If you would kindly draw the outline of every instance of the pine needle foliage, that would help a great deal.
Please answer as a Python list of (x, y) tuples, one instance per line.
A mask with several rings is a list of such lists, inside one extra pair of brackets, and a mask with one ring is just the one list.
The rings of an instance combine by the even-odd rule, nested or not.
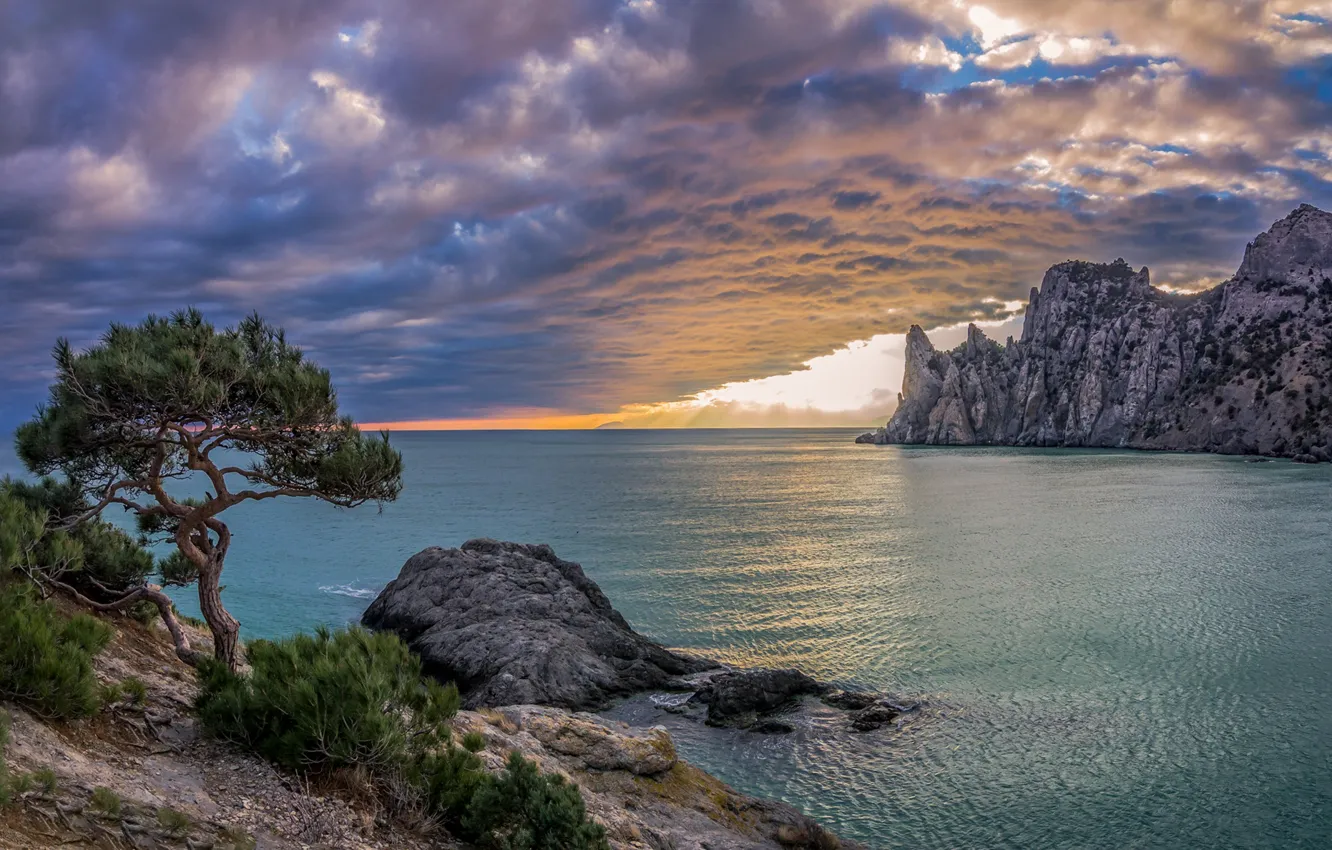
[(100, 707), (99, 691), (93, 671), (92, 658), (109, 643), (111, 632), (106, 625), (84, 613), (66, 619), (50, 603), (39, 600), (30, 587), (14, 584), (0, 587), (0, 697), (16, 702), (45, 717), (57, 719), (71, 719), (93, 715)]
[[(105, 600), (139, 586), (154, 572), (156, 566), (152, 554), (129, 534), (101, 520), (77, 521), (90, 507), (77, 484), (48, 476), (36, 482), (0, 478), (0, 516), (27, 509), (27, 518), (14, 531), (0, 532), (0, 536), (11, 538), (8, 544), (0, 543), (0, 552), (8, 552), (8, 557), (0, 557), (10, 568), (30, 568), (69, 583), (88, 596)], [(20, 534), (26, 543), (20, 556), (15, 539)]]
[(608, 850), (605, 829), (587, 819), (584, 803), (578, 789), (557, 775), (542, 775), (534, 763), (515, 752), (510, 754), (505, 770), (498, 779), (480, 786), (473, 798), (463, 822), (464, 829), (484, 846), (501, 850)]
[(425, 811), (461, 835), (496, 850), (608, 850), (603, 829), (588, 819), (580, 791), (558, 777), (541, 775), (534, 764), (513, 753), (503, 776), (490, 777), (476, 753), (486, 742), (479, 736), (464, 736), (464, 746), (454, 745), (448, 723), (459, 708), (459, 694), (453, 685), (442, 686), (423, 673), (421, 662), (397, 636), (354, 628), (334, 631), (325, 628), (277, 641), (255, 641), (248, 646), (249, 675), (240, 675), (215, 659), (199, 665), (200, 692), (195, 706), (205, 731), (251, 749), (281, 767), (307, 775), (346, 767), (367, 770), (382, 788), (406, 789), (411, 807)]
[(334, 632), (322, 627), (313, 634), (303, 634), (277, 641), (254, 641), (247, 646), (251, 675), (241, 676), (214, 662), (201, 667), (201, 687), (197, 707), (203, 725), (216, 736), (246, 745), (276, 764), (297, 772), (361, 765), (374, 770), (395, 769), (416, 754), (442, 744), (449, 731), (446, 722), (460, 707), (456, 687), (444, 686), (422, 674), (421, 663), (396, 636), (353, 628)]
[[(87, 517), (115, 504), (136, 514), (143, 532), (173, 540), (180, 554), (160, 565), (165, 580), (176, 583), (197, 582), (201, 608), (213, 634), (215, 656), (234, 670), (237, 666), (239, 625), (222, 604), (220, 578), (232, 533), (218, 515), (239, 503), (281, 497), (312, 497), (345, 507), (395, 500), (401, 489), (402, 458), (386, 438), (364, 436), (351, 419), (340, 415), (329, 372), (306, 359), (281, 331), (253, 314), (233, 328), (218, 330), (193, 308), (164, 317), (151, 316), (137, 325), (113, 324), (98, 344), (78, 352), (64, 339), (55, 346), (56, 376), (48, 402), (16, 432), (16, 451), (30, 471), (43, 476), (61, 471), (88, 505)], [(177, 498), (168, 484), (194, 475), (207, 480), (208, 492), (202, 499)]]

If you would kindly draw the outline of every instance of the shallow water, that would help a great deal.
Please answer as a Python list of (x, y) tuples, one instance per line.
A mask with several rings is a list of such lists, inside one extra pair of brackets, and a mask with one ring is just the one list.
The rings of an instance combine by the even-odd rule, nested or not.
[(851, 445), (855, 432), (829, 431), (402, 434), (394, 438), (407, 456), (407, 488), (397, 504), (348, 512), (309, 502), (247, 506), (227, 513), (236, 536), (224, 596), (251, 638), (352, 620), (415, 550), (481, 536), (547, 542), (564, 558), (580, 561), (637, 629), (657, 639), (742, 664), (790, 665), (841, 683), (925, 698), (932, 709), (899, 732), (848, 735), (835, 712), (815, 711), (792, 737), (765, 738), (672, 721), (683, 755), (744, 790), (792, 801), (842, 833), (881, 848), (1326, 848), (1332, 841), (1332, 468), (1203, 456), (1048, 450), (879, 448)]

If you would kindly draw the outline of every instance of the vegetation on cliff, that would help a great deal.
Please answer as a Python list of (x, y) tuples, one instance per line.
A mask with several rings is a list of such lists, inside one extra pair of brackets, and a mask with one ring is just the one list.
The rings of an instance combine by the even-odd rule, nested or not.
[(389, 806), (403, 814), (419, 812), (471, 841), (505, 850), (596, 850), (607, 847), (603, 829), (588, 819), (579, 790), (555, 777), (541, 776), (536, 766), (514, 752), (499, 778), (486, 773), (475, 753), (453, 743), (449, 720), (459, 711), (457, 688), (441, 685), (423, 673), (420, 662), (397, 637), (353, 628), (250, 643), (246, 653), (251, 669), (247, 675), (236, 674), (217, 660), (201, 664), (201, 689), (195, 706), (206, 729), (216, 736), (248, 747), (276, 764), (305, 775), (347, 770), (362, 771)]
[[(48, 403), (16, 433), (17, 453), (33, 474), (60, 472), (90, 506), (70, 524), (115, 505), (136, 514), (143, 533), (159, 535), (175, 543), (178, 553), (163, 571), (173, 582), (197, 584), (200, 607), (212, 633), (215, 658), (236, 669), (239, 624), (222, 604), (220, 581), (232, 533), (218, 515), (240, 503), (283, 497), (313, 497), (346, 507), (395, 499), (401, 487), (401, 458), (386, 438), (364, 437), (349, 418), (340, 417), (330, 375), (287, 341), (284, 332), (253, 315), (232, 329), (218, 331), (195, 309), (160, 318), (151, 316), (136, 326), (113, 324), (98, 345), (78, 353), (63, 339), (54, 350), (57, 372)], [(185, 498), (168, 490), (168, 484), (196, 474), (207, 479), (204, 498)], [(111, 603), (129, 605), (153, 594), (141, 586)], [(198, 660), (176, 633), (178, 654), (189, 662)]]

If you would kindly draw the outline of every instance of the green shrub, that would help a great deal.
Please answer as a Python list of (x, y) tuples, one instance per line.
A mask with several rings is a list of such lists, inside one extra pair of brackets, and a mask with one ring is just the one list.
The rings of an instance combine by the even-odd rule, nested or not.
[(43, 793), (49, 796), (55, 794), (58, 788), (58, 779), (53, 769), (49, 767), (44, 767), (34, 772), (32, 775), (37, 786), (41, 789)]
[(12, 796), (19, 796), (29, 793), (36, 785), (36, 781), (33, 774), (26, 773), (18, 775), (12, 777), (9, 782), (9, 791)]
[(180, 836), (189, 832), (192, 826), (192, 822), (188, 815), (170, 808), (163, 807), (157, 811), (157, 821), (160, 828), (169, 835)]
[(463, 748), (471, 753), (478, 753), (484, 749), (486, 744), (485, 736), (481, 733), (476, 731), (468, 732), (463, 738), (462, 741)]
[(147, 703), (148, 689), (144, 682), (135, 677), (128, 677), (120, 683), (121, 692), (131, 705), (137, 707), (141, 707)]
[[(17, 518), (16, 511), (27, 511), (20, 525), (27, 550), (27, 566), (53, 574), (93, 598), (104, 598), (108, 595), (98, 584), (111, 590), (113, 595), (143, 583), (155, 568), (153, 555), (127, 533), (100, 519), (86, 520), (68, 531), (52, 531), (51, 527), (64, 524), (85, 513), (89, 506), (76, 484), (47, 477), (34, 484), (7, 478), (0, 480), (0, 514), (8, 513), (11, 527)], [(9, 557), (9, 567), (20, 566)]]
[(423, 676), (420, 662), (397, 637), (356, 628), (334, 632), (321, 628), (313, 635), (299, 635), (278, 641), (254, 641), (246, 650), (252, 673), (244, 677), (230, 672), (224, 665), (207, 662), (201, 667), (201, 688), (197, 704), (202, 725), (217, 737), (241, 743), (279, 765), (296, 771), (355, 766), (377, 770), (398, 768), (415, 753), (424, 752), (442, 743), (447, 734), (445, 722), (456, 713), (459, 703), (457, 690)]
[(12, 585), (0, 588), (0, 697), (15, 701), (46, 717), (68, 719), (91, 715), (99, 709), (98, 688), (93, 674), (92, 657), (106, 646), (112, 636), (109, 628), (89, 615), (79, 614), (66, 619), (49, 603), (38, 600), (30, 588)]
[(441, 750), (425, 754), (411, 762), (407, 767), (406, 776), (409, 785), (421, 795), (425, 809), (449, 823), (456, 824), (462, 821), (478, 791), (483, 785), (492, 782), (479, 758), (471, 752), (449, 745)]
[(145, 600), (136, 603), (124, 611), (128, 616), (145, 627), (150, 627), (160, 618), (160, 613), (156, 604), (150, 601)]
[(250, 643), (246, 654), (252, 671), (244, 676), (230, 672), (224, 664), (209, 659), (200, 666), (200, 691), (196, 705), (203, 727), (213, 735), (246, 746), (280, 766), (303, 773), (351, 767), (367, 771), (381, 788), (407, 788), (407, 806), (419, 807), (482, 844), (501, 850), (606, 850), (603, 828), (588, 820), (580, 791), (557, 777), (540, 775), (535, 765), (514, 754), (501, 778), (490, 778), (475, 752), (485, 748), (485, 737), (477, 732), (464, 736), (461, 748), (451, 742), (447, 723), (460, 706), (457, 690), (424, 676), (420, 662), (397, 637), (354, 628), (335, 632), (321, 628), (311, 635)]
[(99, 684), (97, 688), (98, 702), (103, 709), (111, 707), (120, 701), (123, 696), (123, 691), (120, 684), (112, 681), (111, 683)]
[(99, 786), (93, 789), (90, 805), (94, 810), (114, 819), (118, 819), (121, 815), (122, 807), (121, 797), (109, 788)]
[(577, 787), (569, 784), (561, 776), (540, 774), (535, 764), (515, 752), (510, 755), (505, 771), (496, 779), (482, 785), (477, 791), (463, 820), (464, 830), (483, 845), (501, 850), (609, 850), (604, 828), (587, 819), (584, 803)]

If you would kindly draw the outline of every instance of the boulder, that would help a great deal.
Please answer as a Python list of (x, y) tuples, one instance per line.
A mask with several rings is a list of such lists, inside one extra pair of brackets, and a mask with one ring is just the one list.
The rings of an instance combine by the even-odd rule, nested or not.
[(518, 706), (504, 709), (502, 713), (512, 722), (538, 740), (544, 747), (565, 757), (575, 770), (626, 771), (637, 776), (653, 776), (665, 773), (676, 765), (678, 757), (670, 735), (663, 727), (636, 729), (584, 713), (570, 713), (538, 706)]
[(827, 692), (821, 696), (821, 700), (831, 707), (853, 711), (865, 709), (875, 704), (881, 697), (877, 694), (862, 692), (847, 691), (838, 689)]
[(895, 720), (901, 713), (896, 707), (883, 703), (877, 703), (858, 711), (852, 715), (851, 720), (852, 729), (859, 732), (874, 731)]
[(682, 677), (718, 667), (715, 663), (668, 650), (633, 631), (579, 564), (558, 558), (549, 546), (477, 539), (455, 549), (429, 548), (411, 557), (365, 612), (361, 622), (369, 629), (396, 633), (422, 658), (427, 670), (441, 680), (457, 682), (467, 708), (527, 704), (554, 706), (578, 711), (604, 708), (613, 698), (649, 689), (691, 689)]
[(1293, 462), (1303, 464), (1316, 464), (1320, 462), (1318, 458), (1311, 454), (1304, 453), (1296, 455), (1292, 458)]
[(755, 725), (759, 716), (790, 705), (800, 696), (825, 693), (829, 687), (797, 670), (791, 669), (758, 669), (723, 672), (712, 677), (702, 685), (691, 699), (708, 706), (706, 722), (710, 725), (747, 728)]

